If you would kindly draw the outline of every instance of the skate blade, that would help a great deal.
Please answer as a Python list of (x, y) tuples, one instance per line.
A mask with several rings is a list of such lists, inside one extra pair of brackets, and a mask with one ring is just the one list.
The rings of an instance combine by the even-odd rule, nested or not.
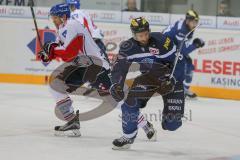
[(132, 144), (127, 144), (121, 147), (113, 146), (112, 149), (115, 150), (126, 150), (130, 149), (131, 145)]
[(157, 140), (157, 132), (154, 128), (155, 133), (154, 134), (151, 138), (152, 139), (147, 139), (151, 142), (156, 142)]
[(189, 100), (187, 101), (192, 100), (194, 101), (199, 99), (197, 98), (199, 97), (192, 97), (186, 96), (185, 100)]
[(81, 135), (80, 130), (78, 129), (74, 130), (64, 131), (55, 131), (54, 135), (58, 137), (80, 137)]

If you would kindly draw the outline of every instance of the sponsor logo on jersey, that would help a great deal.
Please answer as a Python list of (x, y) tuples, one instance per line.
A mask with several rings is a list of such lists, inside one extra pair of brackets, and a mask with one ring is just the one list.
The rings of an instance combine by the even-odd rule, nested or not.
[(149, 50), (151, 54), (155, 55), (160, 53), (159, 50), (160, 49), (149, 47)]
[(171, 41), (169, 37), (167, 37), (165, 42), (164, 45), (163, 45), (166, 50), (169, 50), (170, 43)]

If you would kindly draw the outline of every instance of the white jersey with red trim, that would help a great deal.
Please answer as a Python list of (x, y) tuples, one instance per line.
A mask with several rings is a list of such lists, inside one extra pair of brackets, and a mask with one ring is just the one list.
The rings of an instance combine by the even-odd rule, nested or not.
[(58, 43), (62, 45), (63, 45), (66, 39), (66, 35), (67, 31), (66, 24), (61, 24), (63, 25), (60, 25), (57, 31), (57, 36), (56, 43)]
[(93, 38), (99, 39), (103, 39), (103, 35), (102, 31), (98, 28), (97, 27), (94, 23), (92, 19), (88, 13), (83, 10), (78, 9), (74, 10), (71, 14), (71, 19), (74, 19), (78, 21), (88, 29), (91, 34)]
[(80, 22), (76, 20), (68, 20), (65, 25), (59, 27), (58, 34), (58, 41), (62, 43), (64, 45), (55, 48), (53, 53), (55, 57), (59, 57), (63, 59), (64, 61), (69, 62), (76, 58), (78, 56), (84, 55), (97, 58), (102, 61), (102, 64), (104, 68), (108, 70), (110, 67), (108, 63), (101, 52), (101, 49), (97, 46), (95, 42), (86, 28), (84, 28)]

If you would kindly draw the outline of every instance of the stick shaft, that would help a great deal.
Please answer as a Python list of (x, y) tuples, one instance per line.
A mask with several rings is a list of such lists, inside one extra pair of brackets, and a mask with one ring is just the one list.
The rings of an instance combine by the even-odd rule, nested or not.
[(39, 42), (41, 49), (43, 49), (43, 45), (41, 39), (38, 29), (38, 27), (35, 14), (34, 11), (32, 4), (30, 7), (32, 15), (32, 16), (34, 23), (35, 29), (37, 34), (37, 38)]
[(190, 31), (189, 31), (187, 35), (185, 35), (184, 39), (182, 41), (178, 50), (174, 61), (174, 65), (171, 73), (170, 78), (173, 78), (174, 73), (179, 59), (181, 52), (185, 42), (186, 38), (194, 31), (200, 26), (200, 24), (198, 25)]

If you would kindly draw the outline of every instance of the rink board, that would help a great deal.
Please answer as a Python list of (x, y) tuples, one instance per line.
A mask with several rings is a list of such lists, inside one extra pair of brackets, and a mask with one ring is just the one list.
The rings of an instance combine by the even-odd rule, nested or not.
[[(194, 78), (192, 84), (192, 90), (196, 92), (199, 96), (219, 98), (230, 99), (240, 99), (240, 58), (239, 54), (240, 50), (240, 31), (232, 30), (201, 29), (196, 30), (195, 37), (203, 38), (206, 42), (206, 46), (202, 49), (197, 50), (190, 55), (194, 59), (195, 69)], [(36, 39), (36, 35), (33, 23), (31, 19), (0, 18), (0, 24), (1, 35), (0, 40), (1, 48), (0, 71), (0, 82), (12, 83), (35, 84), (48, 84), (48, 77), (54, 69), (63, 62), (58, 61), (54, 61), (48, 64), (43, 64), (36, 58), (36, 54), (39, 50), (40, 46)], [(131, 35), (128, 24), (108, 23), (96, 23), (103, 31), (105, 35), (105, 43), (110, 54), (117, 54), (119, 48), (119, 44), (124, 40), (128, 39)], [(46, 41), (55, 40), (54, 27), (50, 21), (50, 20), (38, 20), (41, 37)], [(152, 31), (161, 31), (166, 27), (156, 25), (151, 27)]]

